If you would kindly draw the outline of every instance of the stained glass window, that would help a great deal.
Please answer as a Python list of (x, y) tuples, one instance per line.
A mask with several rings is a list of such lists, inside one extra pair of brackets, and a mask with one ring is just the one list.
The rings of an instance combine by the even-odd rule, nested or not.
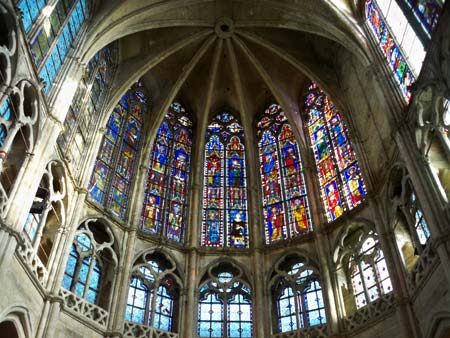
[(46, 12), (36, 29), (36, 33), (30, 34), (30, 50), (39, 75), (46, 83), (44, 90), (45, 94), (48, 95), (52, 86), (53, 82), (62, 66), (65, 59), (84, 22), (87, 15), (87, 9), (86, 0), (69, 1), (61, 0), (57, 1), (53, 6), (46, 6), (46, 0), (21, 0), (18, 5), (23, 14), (22, 22), (26, 33), (30, 32), (41, 12)]
[(168, 273), (166, 268), (160, 264), (154, 261), (150, 261), (135, 267), (133, 272), (129, 288), (125, 319), (128, 321), (134, 322), (166, 331), (176, 331), (176, 326), (174, 321), (177, 309), (176, 302), (178, 295), (178, 290), (174, 278)]
[(142, 219), (142, 229), (151, 233), (164, 236), (179, 243), (183, 241), (185, 226), (188, 195), (188, 184), (190, 164), (192, 129), (192, 123), (189, 115), (179, 103), (172, 103), (157, 133), (150, 157), (148, 175)]
[[(369, 24), (373, 32), (384, 55), (388, 61), (396, 79), (405, 97), (408, 102), (411, 96), (410, 87), (415, 81), (415, 76), (419, 74), (425, 55), (424, 47), (411, 27), (395, 0), (382, 1), (366, 0), (366, 13)], [(378, 4), (379, 2), (381, 6), (381, 12)], [(414, 75), (411, 66), (413, 67), (415, 73)], [(392, 25), (388, 27), (388, 23)]]
[(235, 247), (242, 248), (249, 246), (247, 198), (247, 185), (244, 137), (243, 127), (235, 117), (228, 113), (219, 113), (208, 127), (206, 135), (203, 200), (202, 246), (211, 247)]
[(87, 142), (89, 137), (93, 132), (93, 128), (97, 123), (103, 103), (113, 75), (116, 68), (117, 56), (117, 43), (113, 43), (99, 51), (90, 61), (88, 64), (83, 77), (79, 84), (64, 122), (64, 130), (57, 140), (62, 152), (69, 161), (75, 166), (79, 165)]
[(431, 35), (436, 27), (440, 16), (440, 14), (443, 8), (444, 0), (403, 0), (408, 4), (413, 13), (421, 24), (428, 35), (431, 39)]
[[(55, 25), (58, 29), (58, 36), (55, 34), (53, 39), (51, 34), (43, 38), (40, 37), (48, 34), (52, 30), (48, 30), (43, 27), (41, 31), (34, 41), (31, 42), (32, 55), (39, 70), (39, 75), (45, 82), (44, 93), (48, 95), (55, 79), (66, 57), (70, 47), (71, 47), (87, 15), (86, 8), (86, 0), (80, 0), (70, 9), (59, 4), (64, 2), (60, 0), (49, 19), (52, 23), (51, 26)], [(64, 26), (61, 26), (65, 19), (65, 15), (70, 15), (69, 20)], [(53, 46), (51, 50), (49, 48), (50, 44), (55, 38), (57, 42)], [(64, 7), (64, 14), (61, 15), (60, 8)], [(46, 55), (41, 60), (40, 53)], [(67, 4), (72, 5), (74, 1), (69, 1)], [(39, 46), (39, 50), (35, 47), (37, 43)]]
[(353, 288), (353, 293), (356, 305), (358, 309), (377, 299), (383, 295), (392, 291), (392, 285), (384, 256), (377, 239), (371, 232), (368, 237), (361, 241), (361, 244), (356, 246), (356, 252), (350, 258), (348, 265)]
[(308, 88), (305, 103), (305, 111), (310, 141), (313, 150), (320, 183), (321, 196), (328, 221), (333, 221), (338, 218), (347, 210), (351, 210), (362, 202), (366, 195), (366, 189), (360, 171), (346, 125), (337, 109), (327, 95), (313, 82)]
[(266, 239), (266, 243), (271, 243), (283, 239), (299, 236), (312, 230), (309, 208), (301, 158), (299, 148), (292, 129), (280, 106), (273, 103), (264, 113), (259, 123), (257, 129), (260, 164), (260, 169), (263, 192), (263, 205)]
[(277, 281), (273, 289), (273, 294), (275, 298), (276, 313), (278, 320), (278, 332), (284, 332), (293, 331), (307, 327), (318, 325), (326, 323), (326, 315), (323, 294), (318, 274), (311, 268), (301, 262), (290, 263), (288, 269), (284, 268), (287, 274), (282, 277), (276, 277)]
[(114, 109), (107, 124), (107, 129), (102, 142), (91, 179), (89, 187), (89, 197), (93, 200), (106, 206), (112, 214), (120, 218), (124, 219), (128, 200), (128, 195), (136, 161), (136, 158), (142, 130), (143, 118), (147, 109), (147, 100), (143, 92), (143, 88), (141, 83), (137, 82), (121, 99)]
[(247, 338), (252, 337), (252, 305), (249, 288), (235, 277), (233, 273), (224, 271), (216, 274), (212, 279), (201, 286), (198, 307), (198, 325), (197, 332), (199, 337), (243, 338)]

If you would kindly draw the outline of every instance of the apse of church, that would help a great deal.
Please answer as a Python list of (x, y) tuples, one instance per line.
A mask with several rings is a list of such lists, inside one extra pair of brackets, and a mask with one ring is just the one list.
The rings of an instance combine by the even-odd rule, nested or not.
[(27, 0), (0, 0), (0, 286), (0, 338), (150, 338), (219, 337), (223, 338), (354, 337), (446, 338), (450, 336), (450, 207), (450, 117), (450, 12), (445, 0), (322, 0), (282, 1)]

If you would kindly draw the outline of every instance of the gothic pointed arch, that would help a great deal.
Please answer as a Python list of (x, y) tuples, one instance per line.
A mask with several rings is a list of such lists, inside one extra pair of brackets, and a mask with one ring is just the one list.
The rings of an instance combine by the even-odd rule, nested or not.
[[(83, 304), (81, 315), (93, 320), (101, 327), (106, 327), (116, 281), (116, 270), (119, 264), (118, 247), (115, 236), (107, 224), (103, 221), (99, 219), (86, 219), (75, 232), (74, 237), (66, 263), (64, 274), (62, 280), (60, 294), (63, 299), (64, 305), (69, 312), (80, 312), (79, 304)], [(95, 317), (92, 317), (92, 313), (95, 313)]]
[(131, 274), (125, 317), (125, 332), (133, 332), (134, 328), (139, 327), (151, 327), (157, 330), (158, 333), (165, 334), (162, 332), (178, 332), (179, 326), (181, 289), (183, 285), (176, 263), (173, 258), (161, 251), (157, 250), (151, 250), (141, 255), (135, 262)]
[(338, 284), (344, 286), (341, 290), (341, 300), (345, 305), (345, 311), (352, 326), (360, 320), (359, 315), (351, 316), (356, 312), (367, 306), (385, 301), (389, 303), (393, 301), (392, 293), (393, 289), (391, 280), (384, 254), (379, 241), (378, 235), (371, 223), (363, 219), (353, 221), (343, 228), (337, 236), (333, 255), (336, 271), (336, 276)]
[(199, 284), (198, 309), (198, 316), (197, 333), (199, 337), (249, 338), (253, 336), (252, 310), (253, 296), (244, 272), (239, 266), (229, 261), (222, 260), (210, 265)]
[(272, 323), (273, 331), (281, 333), (295, 331), (305, 335), (309, 334), (318, 336), (327, 335), (327, 309), (326, 309), (322, 283), (318, 264), (307, 253), (291, 252), (281, 257), (275, 265), (269, 283), (271, 297), (272, 311)]

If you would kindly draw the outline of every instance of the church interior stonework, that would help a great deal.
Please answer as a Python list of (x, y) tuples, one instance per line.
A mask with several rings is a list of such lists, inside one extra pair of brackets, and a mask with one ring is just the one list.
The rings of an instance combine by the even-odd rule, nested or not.
[(450, 338), (450, 7), (442, 0), (0, 0), (0, 338), (377, 338)]

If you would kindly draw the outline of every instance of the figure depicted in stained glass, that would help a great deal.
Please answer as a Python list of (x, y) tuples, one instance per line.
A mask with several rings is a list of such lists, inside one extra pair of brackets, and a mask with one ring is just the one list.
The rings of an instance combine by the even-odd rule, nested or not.
[(246, 182), (245, 155), (245, 148), (242, 141), (244, 136), (243, 129), (235, 117), (227, 113), (223, 113), (216, 116), (207, 129), (207, 139), (205, 151), (204, 191), (203, 195), (204, 201), (202, 235), (201, 241), (203, 246), (221, 247), (225, 246), (238, 247), (248, 247), (247, 201), (245, 196)]
[(245, 231), (245, 221), (243, 218), (243, 212), (240, 210), (230, 210), (231, 228), (230, 236), (231, 242), (231, 246), (238, 247), (244, 247), (245, 245), (245, 239), (244, 235)]
[(289, 142), (288, 142), (284, 145), (283, 149), (284, 155), (284, 159), (288, 175), (292, 175), (295, 174), (298, 169), (299, 169), (297, 159), (294, 148), (293, 144)]
[[(174, 102), (170, 107), (157, 133), (150, 157), (146, 194), (147, 198), (144, 207), (142, 224), (144, 229), (177, 242), (183, 242), (187, 197), (187, 187), (189, 175), (190, 161), (192, 126), (189, 116), (181, 105)], [(146, 213), (145, 210), (152, 210), (151, 204), (157, 201), (158, 206), (158, 217), (152, 217), (150, 213)], [(151, 223), (151, 227), (146, 226)]]
[(363, 199), (364, 192), (362, 180), (358, 172), (358, 168), (353, 166), (346, 170), (344, 174), (347, 181), (347, 184), (349, 188), (349, 192), (351, 200), (352, 205), (356, 205), (360, 203)]
[(144, 225), (145, 229), (151, 232), (155, 233), (158, 231), (157, 224), (158, 224), (160, 220), (159, 215), (161, 204), (160, 197), (158, 196), (152, 195), (148, 195), (146, 205), (144, 211), (144, 221), (145, 219)]
[(175, 150), (174, 175), (178, 180), (184, 180), (185, 176), (185, 172), (187, 163), (187, 159), (188, 157), (186, 149), (184, 147), (180, 147)]
[(241, 185), (242, 169), (242, 159), (236, 154), (234, 154), (229, 160), (230, 164), (229, 165), (229, 186), (233, 186), (232, 187)]
[(221, 159), (217, 152), (214, 151), (208, 158), (208, 167), (207, 165), (208, 173), (208, 183), (213, 185), (215, 186), (219, 186), (220, 184), (221, 170)]
[(206, 237), (208, 245), (209, 244), (216, 245), (220, 245), (220, 234), (219, 229), (220, 223), (219, 218), (219, 214), (218, 210), (214, 209), (211, 209), (207, 211), (207, 232)]
[(179, 242), (181, 238), (182, 221), (181, 206), (179, 203), (175, 202), (174, 204), (173, 202), (172, 208), (169, 212), (168, 221), (168, 225), (167, 238), (175, 240)]
[(271, 203), (280, 202), (280, 195), (281, 191), (279, 183), (279, 176), (277, 164), (277, 159), (274, 144), (265, 146), (262, 150), (263, 176), (265, 184), (264, 192), (267, 197), (267, 202)]
[(300, 198), (296, 198), (291, 200), (291, 204), (292, 212), (294, 217), (295, 225), (295, 231), (298, 233), (303, 233), (308, 231), (308, 224), (307, 211), (303, 202)]
[(136, 121), (132, 120), (128, 126), (127, 125), (126, 134), (126, 138), (125, 138), (127, 142), (131, 147), (136, 148), (137, 143), (139, 138), (139, 131)]
[(334, 180), (331, 184), (327, 185), (325, 189), (326, 195), (327, 203), (331, 217), (331, 220), (335, 220), (343, 214), (343, 210), (341, 206), (341, 203), (337, 186), (335, 181)]
[(271, 238), (271, 240), (277, 240), (282, 238), (283, 223), (283, 219), (281, 211), (281, 207), (279, 204), (275, 204), (268, 207), (268, 224), (269, 234)]
[(92, 179), (89, 191), (89, 195), (98, 202), (102, 202), (103, 196), (105, 189), (106, 184), (107, 172), (108, 170), (106, 165), (102, 161), (98, 161), (95, 169), (94, 170), (93, 179)]

